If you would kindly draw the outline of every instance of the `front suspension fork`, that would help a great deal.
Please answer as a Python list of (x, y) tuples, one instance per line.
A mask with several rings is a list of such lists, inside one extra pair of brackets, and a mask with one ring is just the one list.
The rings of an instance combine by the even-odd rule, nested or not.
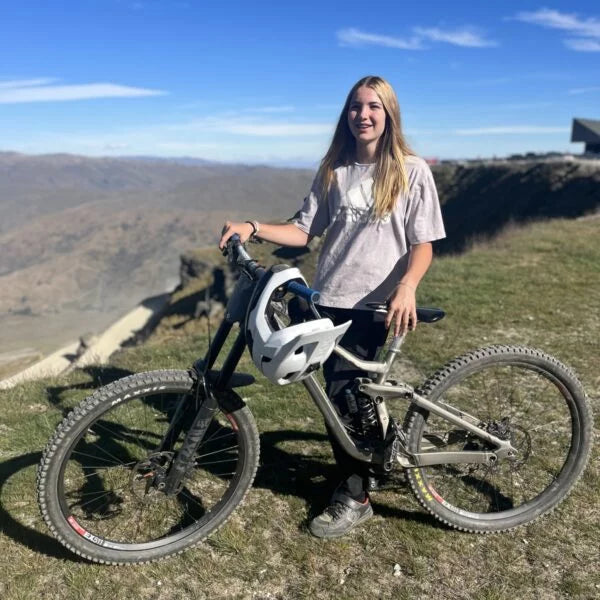
[[(179, 492), (181, 483), (189, 469), (193, 464), (195, 454), (214, 417), (215, 412), (218, 410), (218, 402), (210, 392), (202, 399), (200, 408), (194, 419), (181, 447), (176, 456), (165, 480), (165, 485), (162, 491), (169, 496)], [(196, 385), (202, 385), (198, 381)]]
[[(194, 369), (196, 384), (196, 402), (201, 405), (186, 435), (182, 445), (165, 479), (163, 491), (169, 496), (178, 493), (181, 483), (189, 469), (193, 466), (194, 456), (204, 437), (216, 412), (219, 408), (219, 404), (213, 393), (213, 389), (218, 393), (228, 388), (232, 375), (244, 351), (246, 343), (243, 329), (238, 335), (214, 383), (211, 382), (211, 375), (206, 373), (206, 367), (211, 365), (222, 346), (231, 328), (228, 324), (220, 329), (206, 358), (208, 364), (200, 363)], [(177, 424), (174, 417), (174, 425), (163, 442), (173, 444), (184, 427), (185, 419), (181, 418)], [(176, 414), (183, 410), (182, 418), (187, 409), (179, 405)]]

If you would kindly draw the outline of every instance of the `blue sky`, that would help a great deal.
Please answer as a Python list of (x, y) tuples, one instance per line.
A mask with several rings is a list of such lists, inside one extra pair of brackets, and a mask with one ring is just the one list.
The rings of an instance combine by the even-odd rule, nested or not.
[(392, 82), (400, 101), (405, 132), (414, 149), (424, 157), (459, 158), (498, 156), (530, 151), (582, 151), (582, 144), (569, 144), (572, 117), (600, 119), (600, 3), (589, 0), (571, 2), (483, 1), (374, 2), (275, 2), (85, 0), (1, 2), (0, 41), (0, 149), (31, 153), (65, 152), (89, 155), (191, 156), (216, 160), (274, 164), (315, 165), (326, 149), (349, 87), (365, 74), (378, 74)]

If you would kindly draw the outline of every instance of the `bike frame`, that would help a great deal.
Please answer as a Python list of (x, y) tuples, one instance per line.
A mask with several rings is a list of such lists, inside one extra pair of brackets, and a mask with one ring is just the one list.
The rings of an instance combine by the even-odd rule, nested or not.
[[(508, 440), (503, 440), (483, 429), (479, 419), (447, 404), (432, 402), (402, 381), (388, 381), (387, 377), (404, 341), (404, 334), (393, 338), (381, 362), (362, 360), (338, 345), (333, 351), (359, 369), (377, 376), (373, 379), (363, 378), (359, 380), (359, 391), (373, 398), (381, 432), (381, 441), (377, 444), (369, 444), (351, 437), (331, 401), (314, 373), (305, 378), (302, 382), (324, 419), (333, 436), (348, 455), (360, 461), (383, 466), (387, 471), (393, 467), (390, 458), (403, 468), (462, 463), (491, 465), (502, 459), (515, 459), (517, 452)], [(238, 257), (236, 262), (242, 273), (229, 300), (224, 317), (203, 359), (194, 364), (193, 373), (197, 380), (197, 398), (202, 400), (196, 404), (194, 419), (169, 473), (164, 489), (165, 493), (176, 493), (179, 485), (225, 391), (255, 381), (252, 377), (234, 372), (246, 347), (244, 328), (246, 313), (254, 287), (267, 270), (255, 263), (240, 244), (237, 248)], [(490, 444), (494, 450), (486, 451), (432, 451), (416, 453), (409, 452), (396, 430), (390, 432), (390, 419), (385, 399), (399, 399), (433, 413)], [(237, 336), (219, 371), (210, 371), (237, 322), (240, 326)], [(183, 419), (174, 418), (163, 442), (164, 449), (177, 438), (183, 428)]]
[[(333, 351), (358, 368), (378, 375), (375, 382), (365, 379), (361, 379), (358, 390), (370, 396), (374, 400), (383, 440), (386, 436), (390, 418), (384, 399), (402, 399), (432, 413), (473, 434), (496, 448), (493, 452), (477, 451), (410, 453), (404, 448), (395, 458), (402, 467), (414, 467), (458, 463), (476, 463), (493, 464), (499, 459), (516, 457), (516, 450), (509, 442), (491, 434), (479, 426), (480, 420), (446, 404), (432, 402), (414, 391), (412, 387), (401, 381), (388, 382), (386, 379), (395, 359), (399, 354), (405, 335), (400, 335), (393, 338), (382, 362), (361, 360), (348, 351), (338, 346)], [(356, 451), (361, 452), (354, 441), (349, 435), (327, 396), (315, 377), (311, 375), (304, 383), (311, 396), (323, 414), (337, 440), (348, 454), (366, 462), (373, 462), (373, 458), (365, 460), (366, 456), (360, 456)]]

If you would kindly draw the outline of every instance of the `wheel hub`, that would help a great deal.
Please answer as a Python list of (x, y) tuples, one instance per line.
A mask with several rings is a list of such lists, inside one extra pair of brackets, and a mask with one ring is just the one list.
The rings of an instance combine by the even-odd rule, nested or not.
[(485, 426), (486, 431), (502, 440), (509, 440), (511, 436), (511, 425), (509, 417), (505, 417), (498, 421), (493, 421), (489, 423)]
[(164, 501), (167, 497), (162, 491), (165, 486), (165, 481), (169, 467), (173, 459), (174, 453), (165, 451), (151, 454), (147, 457), (136, 464), (132, 470), (130, 482), (133, 495), (141, 501), (145, 503), (160, 501)]

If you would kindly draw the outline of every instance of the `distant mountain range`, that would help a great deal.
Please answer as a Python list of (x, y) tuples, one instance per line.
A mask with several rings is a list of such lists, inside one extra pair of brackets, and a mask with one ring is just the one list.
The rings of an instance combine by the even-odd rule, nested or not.
[[(227, 219), (285, 220), (299, 208), (315, 174), (313, 170), (218, 164), (194, 159), (118, 158), (92, 158), (62, 154), (37, 156), (0, 152), (0, 331), (17, 333), (24, 327), (14, 327), (14, 317), (29, 325), (34, 340), (20, 340), (26, 345), (35, 345), (36, 331), (50, 315), (56, 327), (64, 315), (64, 333), (94, 329), (105, 317), (124, 311), (146, 296), (159, 293), (178, 281), (179, 254), (189, 248), (215, 245), (223, 222)], [(459, 252), (471, 238), (492, 235), (506, 224), (540, 218), (584, 215), (600, 206), (600, 163), (584, 162), (539, 163), (533, 162), (481, 165), (437, 165), (432, 167), (442, 202), (448, 239), (438, 245), (438, 251)], [(3, 340), (3, 344), (14, 347), (17, 340)], [(82, 324), (77, 323), (77, 315), (81, 313)]]
[(137, 162), (141, 161), (156, 162), (163, 162), (193, 166), (215, 165), (222, 164), (218, 162), (200, 158), (188, 157), (183, 156), (181, 157), (158, 157), (149, 155), (147, 156), (125, 156), (119, 157), (119, 160), (127, 160)]
[(95, 320), (90, 315), (114, 314), (127, 309), (146, 296), (163, 291), (178, 281), (179, 253), (192, 247), (215, 245), (222, 225), (226, 219), (258, 218), (264, 220), (285, 219), (297, 210), (312, 181), (313, 173), (307, 170), (212, 164), (184, 165), (177, 162), (149, 159), (90, 158), (70, 155), (29, 156), (15, 153), (0, 153), (0, 320), (10, 316), (31, 317), (85, 311), (86, 328), (94, 328)]

